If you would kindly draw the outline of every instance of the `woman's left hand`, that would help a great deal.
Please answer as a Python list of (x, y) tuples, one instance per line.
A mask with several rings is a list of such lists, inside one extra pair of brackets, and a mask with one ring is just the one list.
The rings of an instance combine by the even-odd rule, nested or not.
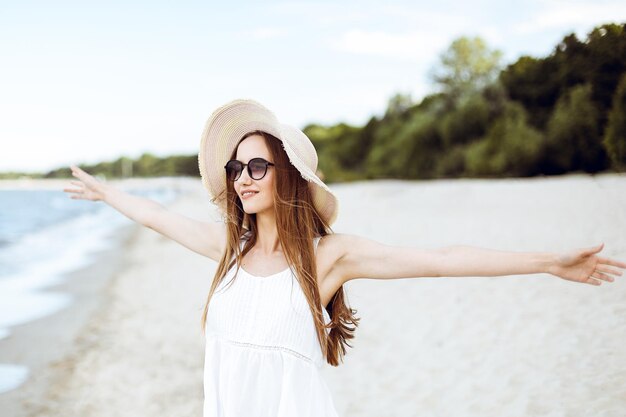
[(615, 278), (608, 274), (612, 274), (618, 276), (622, 276), (622, 271), (616, 268), (611, 268), (610, 266), (618, 267), (623, 269), (626, 268), (626, 263), (607, 258), (600, 257), (596, 255), (603, 249), (604, 243), (594, 247), (574, 250), (556, 254), (554, 263), (550, 267), (548, 271), (551, 274), (567, 280), (599, 286), (602, 281), (613, 282)]

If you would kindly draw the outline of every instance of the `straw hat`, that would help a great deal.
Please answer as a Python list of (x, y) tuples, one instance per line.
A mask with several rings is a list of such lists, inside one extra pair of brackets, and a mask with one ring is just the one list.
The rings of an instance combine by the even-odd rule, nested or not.
[(200, 150), (198, 156), (199, 166), (203, 184), (223, 214), (227, 211), (225, 194), (226, 184), (225, 166), (241, 138), (247, 133), (258, 130), (271, 134), (281, 141), (291, 163), (309, 183), (314, 205), (324, 220), (330, 225), (335, 221), (338, 213), (338, 200), (328, 187), (316, 174), (318, 162), (317, 152), (309, 138), (297, 128), (281, 123), (271, 111), (254, 100), (237, 99), (225, 104), (214, 111), (207, 121), (201, 137)]

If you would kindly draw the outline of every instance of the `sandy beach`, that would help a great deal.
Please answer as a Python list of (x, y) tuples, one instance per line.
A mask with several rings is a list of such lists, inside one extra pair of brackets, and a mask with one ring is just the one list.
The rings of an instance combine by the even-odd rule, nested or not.
[[(343, 364), (338, 367), (324, 366), (323, 371), (341, 417), (530, 416), (586, 416), (623, 417), (626, 407), (626, 276), (598, 287), (568, 282), (543, 273), (528, 276), (404, 279), (388, 280), (358, 279), (345, 284), (349, 302), (362, 320)], [(12, 329), (12, 335), (0, 342), (0, 359), (26, 362), (34, 372), (23, 386), (0, 395), (0, 415), (13, 417), (76, 416), (202, 416), (202, 374), (204, 341), (199, 320), (216, 264), (149, 229), (133, 225), (120, 240), (120, 246), (66, 281), (65, 288), (85, 296), (68, 311)], [(608, 175), (496, 180), (380, 181), (330, 185), (340, 200), (340, 215), (333, 227), (334, 232), (358, 234), (390, 245), (432, 248), (453, 245), (469, 245), (511, 251), (554, 251), (605, 244), (603, 254), (626, 262), (626, 175)], [(220, 219), (198, 180), (181, 182), (187, 192), (169, 206), (172, 210), (205, 221)]]

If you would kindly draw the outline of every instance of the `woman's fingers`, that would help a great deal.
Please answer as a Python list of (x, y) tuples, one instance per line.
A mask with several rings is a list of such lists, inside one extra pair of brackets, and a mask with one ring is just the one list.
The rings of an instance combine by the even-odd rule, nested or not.
[(603, 273), (596, 270), (596, 271), (593, 272), (592, 276), (595, 278), (600, 279), (611, 282), (614, 281), (614, 278), (613, 278), (608, 275)]
[(86, 175), (87, 175), (87, 173), (81, 169), (77, 167), (76, 167), (72, 169), (72, 175), (76, 177), (81, 178), (81, 176)]
[(64, 191), (71, 193), (70, 197), (74, 199), (80, 199), (94, 201), (99, 201), (103, 199), (102, 185), (100, 181), (88, 173), (84, 171), (75, 165), (71, 165), (72, 176), (77, 177), (77, 180), (70, 180), (70, 183), (79, 188), (65, 188)]
[(62, 190), (65, 192), (76, 193), (81, 191), (83, 191), (79, 189), (69, 188), (67, 188), (67, 187)]
[(81, 191), (84, 187), (84, 183), (83, 183), (79, 181), (70, 180), (70, 184), (74, 185), (79, 187), (79, 189), (71, 188), (67, 187), (63, 189), (63, 191), (72, 192), (77, 192)]
[(82, 195), (81, 190), (78, 190), (65, 188), (64, 191), (68, 193), (69, 193), (69, 197), (73, 199), (81, 199), (82, 197)]
[(79, 179), (79, 181), (75, 180), (70, 180), (70, 184), (79, 187), (77, 188), (71, 188), (67, 187), (62, 190), (69, 193), (70, 193), (70, 198), (75, 199), (86, 199), (85, 192), (87, 187), (88, 178), (86, 177), (88, 174), (75, 165), (71, 165), (70, 167), (73, 175)]
[(583, 280), (584, 283), (595, 285), (600, 285), (601, 283), (601, 279), (597, 274), (595, 271)]
[(76, 177), (85, 182), (89, 182), (88, 181), (93, 178), (92, 176), (83, 170), (78, 167), (74, 166), (72, 166), (72, 175)]
[(599, 263), (608, 265), (615, 266), (625, 269), (626, 267), (626, 263), (618, 261), (608, 258), (598, 258), (598, 261)]
[(621, 276), (622, 274), (622, 272), (618, 270), (602, 265), (598, 264), (595, 269), (599, 271)]
[(83, 189), (68, 188), (64, 188), (63, 191), (69, 193), (70, 193), (70, 198), (74, 198), (74, 199), (82, 197)]
[(99, 181), (90, 174), (75, 166), (72, 166), (72, 175), (78, 178), (81, 182), (80, 184), (90, 190), (94, 190), (98, 187)]

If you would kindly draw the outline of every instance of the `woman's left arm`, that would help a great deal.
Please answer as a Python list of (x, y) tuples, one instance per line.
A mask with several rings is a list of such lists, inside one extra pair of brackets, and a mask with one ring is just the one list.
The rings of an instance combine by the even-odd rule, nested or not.
[(494, 250), (470, 246), (452, 246), (429, 250), (407, 247), (391, 246), (358, 236), (343, 234), (335, 234), (337, 251), (342, 253), (335, 266), (336, 272), (343, 282), (357, 278), (390, 279), (398, 278), (427, 277), (497, 276), (548, 273), (567, 280), (594, 285), (600, 285), (601, 281), (614, 281), (612, 275), (623, 275), (619, 269), (610, 267), (626, 268), (626, 263), (603, 257), (597, 256), (605, 244), (589, 248), (577, 249), (560, 253), (540, 252), (514, 252)]

